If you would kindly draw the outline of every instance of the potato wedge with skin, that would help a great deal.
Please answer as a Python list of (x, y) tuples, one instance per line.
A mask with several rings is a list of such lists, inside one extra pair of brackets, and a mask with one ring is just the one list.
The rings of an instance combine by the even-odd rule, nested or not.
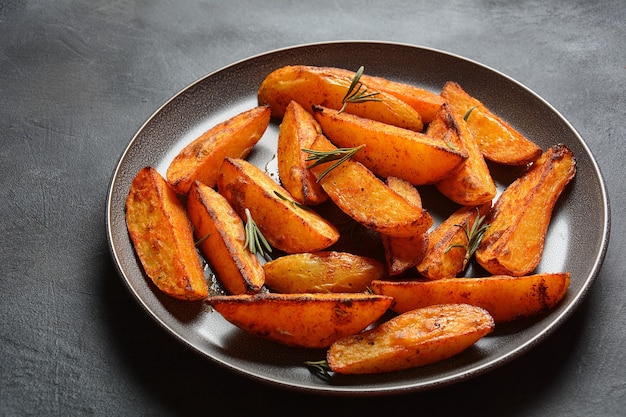
[(231, 294), (255, 293), (261, 290), (264, 283), (264, 271), (257, 257), (244, 247), (246, 238), (243, 222), (225, 198), (212, 188), (196, 180), (189, 191), (187, 201), (187, 211), (194, 229), (196, 239), (201, 242), (199, 246), (203, 254), (222, 285)]
[(317, 182), (315, 176), (307, 169), (306, 154), (302, 152), (302, 148), (309, 148), (317, 136), (322, 134), (321, 128), (310, 112), (306, 110), (296, 102), (292, 101), (288, 105), (281, 123), (277, 144), (278, 171), (282, 186), (287, 189), (297, 202), (307, 205), (317, 205), (327, 200), (328, 196)]
[(374, 293), (393, 297), (392, 310), (401, 313), (434, 304), (465, 303), (478, 306), (488, 311), (497, 323), (507, 322), (545, 312), (555, 307), (563, 298), (567, 292), (570, 282), (570, 274), (566, 272), (560, 273), (544, 273), (518, 277), (498, 275), (481, 278), (448, 278), (432, 281), (373, 281), (371, 287)]
[(537, 159), (542, 153), (541, 148), (516, 130), (511, 125), (495, 114), (480, 101), (464, 91), (458, 83), (448, 82), (444, 86), (440, 95), (453, 107), (455, 112), (466, 118), (468, 128), (473, 134), (484, 157), (494, 162), (507, 165), (525, 165)]
[(467, 150), (468, 158), (462, 163), (449, 175), (435, 184), (436, 188), (444, 195), (453, 201), (461, 205), (468, 206), (477, 206), (491, 201), (496, 197), (497, 191), (495, 184), (483, 155), (472, 133), (468, 128), (462, 114), (445, 105), (445, 109), (450, 112), (450, 116), (458, 129), (458, 137), (463, 147)]
[(198, 180), (211, 187), (215, 186), (219, 170), (225, 157), (242, 158), (246, 157), (253, 146), (259, 141), (269, 124), (271, 110), (266, 106), (260, 106), (247, 111), (216, 125), (204, 133), (180, 151), (169, 165), (166, 174), (166, 178), (175, 191), (181, 194), (186, 194), (194, 181)]
[(208, 286), (206, 282), (199, 257), (195, 247), (191, 225), (181, 201), (157, 170), (151, 167), (144, 167), (135, 176), (126, 200), (126, 210), (125, 214), (128, 231), (137, 255), (147, 276), (151, 279), (158, 289), (175, 298), (185, 300), (199, 300), (208, 296)]
[(265, 271), (266, 285), (274, 291), (281, 293), (354, 293), (366, 291), (371, 281), (384, 279), (386, 275), (384, 265), (377, 260), (344, 252), (330, 251), (321, 251), (323, 252), (293, 254), (280, 257), (264, 264), (262, 269)]
[(428, 246), (422, 259), (417, 265), (417, 269), (421, 275), (429, 279), (433, 280), (456, 276), (462, 273), (465, 268), (464, 260), (467, 252), (465, 248), (456, 245), (467, 245), (468, 241), (464, 229), (470, 229), (479, 216), (487, 215), (491, 207), (491, 203), (486, 203), (478, 207), (463, 206), (458, 209), (429, 233)]
[[(358, 162), (349, 159), (327, 173), (319, 182), (334, 203), (346, 214), (362, 225), (377, 232), (391, 236), (408, 237), (421, 234), (429, 228), (432, 223), (432, 217), (424, 215), (422, 210), (418, 209), (388, 187), (369, 170)], [(311, 149), (321, 151), (331, 151), (337, 148), (323, 136), (319, 136), (312, 145)], [(333, 162), (327, 162), (310, 169), (319, 180), (321, 175)]]
[(425, 134), (400, 128), (347, 113), (341, 113), (332, 109), (315, 106), (312, 110), (326, 137), (338, 147), (350, 148), (366, 144), (365, 148), (361, 149), (354, 157), (356, 161), (360, 162), (377, 175), (383, 177), (396, 176), (404, 179), (415, 185), (420, 185), (434, 183), (448, 175), (467, 158), (467, 152), (460, 147), (453, 148), (443, 141), (433, 139)]
[(218, 190), (229, 202), (242, 219), (246, 219), (245, 208), (249, 210), (259, 229), (271, 245), (276, 248), (288, 253), (311, 252), (320, 251), (334, 244), (340, 238), (336, 227), (312, 210), (307, 210), (295, 204), (291, 194), (257, 167), (245, 160), (230, 158), (226, 158), (222, 166), (218, 180)]
[[(434, 118), (440, 108), (445, 101), (440, 95), (428, 90), (405, 83), (395, 81), (382, 77), (372, 76), (367, 74), (363, 74), (360, 79), (364, 84), (375, 91), (380, 91), (391, 95), (408, 104), (416, 110), (421, 116), (423, 123), (430, 123)], [(326, 67), (326, 70), (348, 77), (351, 79), (355, 76), (355, 72), (346, 69)]]
[[(428, 233), (424, 232), (421, 234), (404, 238), (384, 235), (380, 235), (381, 240), (385, 254), (388, 275), (397, 275), (417, 265), (424, 256), (428, 243)], [(412, 185), (406, 181), (396, 177), (387, 177), (386, 182), (388, 187), (400, 195), (417, 208), (423, 210), (425, 216), (431, 217), (429, 213), (422, 209), (421, 197), (417, 189)]]
[[(272, 116), (282, 118), (286, 108), (290, 101), (297, 101), (305, 110), (310, 110), (313, 105), (320, 105), (338, 110), (342, 108), (344, 98), (352, 82), (352, 77), (334, 72), (322, 67), (299, 65), (295, 66), (285, 66), (274, 71), (265, 78), (258, 91), (258, 98), (259, 104), (268, 104), (272, 109)], [(423, 125), (420, 114), (412, 107), (392, 95), (382, 92), (377, 92), (375, 99), (361, 102), (354, 102), (346, 104), (345, 111), (362, 117), (379, 121), (415, 131), (422, 131)], [(375, 93), (372, 89), (368, 88), (367, 93)], [(361, 88), (367, 88), (366, 84)]]
[(489, 273), (519, 276), (528, 274), (535, 270), (542, 257), (546, 234), (552, 217), (552, 213), (557, 200), (569, 182), (574, 178), (576, 171), (576, 162), (571, 151), (565, 145), (555, 145), (547, 150), (531, 167), (528, 171), (507, 187), (496, 202), (486, 221), (490, 224), (476, 253), (476, 259)]
[(332, 371), (342, 374), (370, 374), (405, 370), (445, 360), (462, 352), (494, 330), (494, 321), (487, 311), (478, 307), (465, 304), (445, 304), (431, 306), (413, 310), (397, 316), (378, 326), (365, 332), (340, 339), (331, 345), (327, 353), (327, 361)]
[(310, 348), (326, 348), (338, 339), (361, 331), (379, 319), (387, 310), (392, 300), (390, 297), (367, 294), (290, 294), (261, 293), (253, 295), (213, 296), (208, 298), (207, 303), (220, 313), (227, 321), (247, 332), (285, 345)]

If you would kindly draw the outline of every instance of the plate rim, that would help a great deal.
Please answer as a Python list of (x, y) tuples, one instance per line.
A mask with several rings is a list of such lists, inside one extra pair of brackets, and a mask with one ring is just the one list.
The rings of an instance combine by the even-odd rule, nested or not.
[[(519, 81), (492, 67), (461, 55), (430, 47), (407, 43), (371, 40), (335, 40), (331, 41), (304, 43), (282, 47), (259, 53), (235, 61), (212, 71), (186, 85), (153, 111), (150, 115), (139, 127), (121, 153), (110, 176), (106, 199), (106, 228), (109, 251), (118, 274), (135, 299), (146, 313), (176, 340), (215, 364), (248, 378), (278, 387), (303, 392), (330, 395), (350, 396), (395, 394), (433, 389), (457, 383), (484, 374), (517, 358), (544, 340), (566, 321), (578, 308), (595, 281), (602, 266), (609, 245), (611, 225), (611, 208), (605, 180), (598, 163), (587, 143), (569, 121), (550, 103), (534, 91)], [(506, 353), (460, 374), (456, 373), (450, 376), (432, 379), (427, 383), (407, 383), (400, 386), (375, 388), (369, 387), (365, 390), (360, 390), (351, 385), (346, 387), (330, 385), (313, 387), (308, 385), (289, 383), (265, 376), (239, 367), (212, 356), (192, 344), (168, 325), (162, 318), (157, 316), (135, 290), (130, 283), (120, 264), (117, 249), (113, 241), (112, 221), (115, 185), (123, 163), (139, 136), (161, 112), (182, 95), (207, 79), (238, 65), (280, 53), (313, 47), (320, 48), (327, 46), (348, 46), (352, 44), (403, 47), (430, 52), (467, 62), (480, 67), (515, 84), (544, 105), (572, 132), (589, 157), (592, 169), (597, 176), (602, 198), (603, 217), (600, 248), (594, 257), (593, 264), (582, 290), (577, 292), (564, 310), (550, 321), (538, 334)]]

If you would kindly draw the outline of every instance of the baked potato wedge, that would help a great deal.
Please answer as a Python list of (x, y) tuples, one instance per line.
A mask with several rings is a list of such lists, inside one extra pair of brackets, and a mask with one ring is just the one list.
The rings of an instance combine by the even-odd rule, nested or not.
[(370, 374), (405, 370), (441, 361), (457, 355), (494, 330), (494, 321), (487, 311), (478, 307), (466, 304), (445, 304), (430, 306), (405, 312), (374, 328), (361, 333), (339, 339), (331, 345), (327, 352), (327, 362), (332, 371), (342, 374)]
[(255, 144), (259, 141), (269, 124), (271, 111), (268, 106), (260, 106), (241, 113), (211, 128), (182, 149), (174, 158), (168, 167), (166, 174), (167, 180), (177, 193), (186, 194), (193, 183), (197, 180), (202, 182), (211, 187), (215, 186), (219, 169), (225, 157), (245, 158)]
[[(466, 206), (477, 206), (491, 201), (496, 197), (497, 189), (486, 162), (473, 134), (469, 129), (463, 115), (447, 106), (442, 107), (442, 111), (447, 111), (458, 131), (458, 138), (463, 147), (467, 151), (468, 157), (452, 171), (452, 173), (436, 183), (436, 188), (445, 196), (458, 204)], [(433, 135), (434, 124), (430, 124), (429, 129)]]
[[(354, 156), (355, 160), (361, 163), (377, 175), (383, 177), (395, 176), (406, 180), (415, 185), (420, 185), (434, 183), (448, 175), (467, 158), (467, 152), (459, 146), (453, 147), (443, 141), (434, 139), (422, 133), (400, 128), (347, 113), (340, 113), (336, 110), (319, 106), (313, 106), (313, 115), (322, 128), (325, 136), (338, 147), (351, 148), (365, 144), (365, 147)], [(455, 129), (451, 124), (450, 129)]]
[(486, 221), (490, 224), (476, 253), (476, 259), (489, 273), (519, 276), (528, 274), (535, 270), (542, 257), (546, 234), (552, 217), (552, 213), (557, 200), (569, 182), (574, 178), (576, 171), (576, 162), (572, 153), (565, 145), (559, 144), (548, 149), (525, 173), (506, 188), (497, 200)]
[(451, 81), (445, 84), (440, 94), (452, 108), (454, 112), (466, 119), (468, 128), (473, 134), (484, 157), (494, 162), (507, 165), (525, 165), (537, 159), (542, 153), (541, 148), (514, 128), (504, 120), (495, 114), (480, 101), (464, 91), (459, 84)]
[[(258, 102), (262, 105), (269, 105), (272, 109), (272, 116), (282, 118), (289, 102), (296, 101), (303, 107), (309, 111), (313, 105), (319, 105), (339, 110), (344, 106), (344, 99), (350, 88), (353, 80), (350, 76), (331, 71), (324, 67), (298, 65), (279, 68), (268, 75), (261, 84), (258, 91)], [(345, 107), (345, 111), (366, 118), (375, 120), (415, 131), (422, 131), (423, 125), (420, 114), (412, 107), (392, 95), (370, 89), (360, 81), (356, 87), (370, 94), (376, 94), (369, 100), (354, 102), (348, 102)]]
[[(370, 229), (391, 236), (408, 237), (421, 234), (431, 226), (432, 218), (424, 214), (423, 210), (417, 208), (387, 186), (369, 170), (359, 162), (348, 159), (322, 176), (333, 162), (326, 162), (310, 168), (332, 201), (345, 213), (357, 222)], [(325, 136), (318, 136), (312, 145), (311, 150), (328, 152), (338, 150)]]
[(245, 246), (246, 237), (243, 222), (225, 198), (211, 187), (196, 181), (189, 190), (187, 201), (187, 211), (194, 229), (195, 236), (201, 251), (224, 288), (231, 294), (257, 293), (264, 285), (264, 271), (256, 255), (251, 253)]
[(277, 146), (278, 171), (282, 186), (289, 191), (295, 200), (302, 204), (309, 205), (317, 205), (327, 200), (328, 196), (317, 182), (315, 176), (308, 170), (307, 155), (302, 152), (302, 148), (309, 148), (317, 136), (322, 134), (321, 128), (310, 112), (306, 110), (297, 102), (293, 101), (288, 104), (280, 127)]
[(254, 221), (271, 246), (287, 253), (312, 252), (320, 251), (334, 244), (339, 238), (339, 233), (335, 226), (314, 211), (306, 209), (295, 203), (290, 193), (278, 184), (259, 168), (245, 160), (227, 157), (224, 161), (218, 179), (218, 190), (229, 202), (242, 219), (246, 219), (245, 209), (248, 209)]
[(459, 208), (430, 232), (426, 252), (416, 267), (421, 275), (432, 280), (458, 276), (463, 272), (472, 254), (468, 252), (468, 236), (475, 225), (477, 230), (483, 227), (475, 222), (487, 215), (491, 207), (491, 203), (486, 203), (477, 207), (463, 206)]
[(208, 287), (194, 242), (192, 228), (183, 205), (173, 190), (154, 167), (144, 167), (136, 175), (132, 182), (125, 204), (125, 217), (128, 231), (136, 253), (146, 274), (159, 290), (175, 298), (190, 301), (204, 299), (208, 294)]
[[(420, 234), (403, 238), (384, 235), (380, 235), (382, 245), (384, 250), (388, 275), (397, 275), (417, 265), (424, 256), (428, 243), (428, 232), (424, 232)], [(430, 217), (432, 222), (432, 218), (428, 212), (422, 208), (421, 197), (418, 190), (408, 182), (397, 177), (387, 177), (386, 182), (388, 187), (400, 195), (417, 208), (423, 210), (424, 216)]]
[(379, 319), (387, 310), (392, 300), (390, 297), (368, 294), (329, 294), (325, 293), (311, 294), (280, 294), (263, 292), (253, 295), (210, 296), (206, 301), (229, 322), (247, 332), (285, 345), (310, 348), (326, 348), (338, 339), (361, 331)]
[(497, 275), (481, 278), (448, 278), (432, 281), (375, 281), (371, 282), (371, 288), (374, 293), (393, 297), (392, 310), (401, 313), (433, 304), (464, 303), (478, 306), (488, 311), (496, 323), (507, 322), (526, 317), (530, 317), (551, 310), (564, 298), (570, 283), (570, 274), (566, 272), (560, 273), (543, 273), (518, 277)]
[(282, 256), (264, 264), (263, 269), (265, 273), (266, 284), (271, 290), (281, 293), (353, 293), (366, 291), (371, 281), (383, 279), (386, 275), (384, 264), (374, 259), (345, 252), (329, 251), (322, 251), (314, 253), (301, 253)]

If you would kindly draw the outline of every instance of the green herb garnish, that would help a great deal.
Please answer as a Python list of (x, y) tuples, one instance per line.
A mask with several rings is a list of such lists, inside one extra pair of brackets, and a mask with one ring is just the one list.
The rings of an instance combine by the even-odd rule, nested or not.
[(369, 101), (377, 101), (379, 102), (383, 100), (375, 97), (381, 93), (377, 92), (368, 92), (366, 87), (360, 81), (361, 75), (362, 77), (364, 71), (364, 67), (362, 65), (357, 71), (354, 76), (348, 89), (343, 99), (343, 104), (339, 112), (340, 113), (344, 111), (348, 103), (359, 103)]
[(366, 146), (364, 144), (353, 148), (338, 148), (328, 151), (321, 151), (303, 148), (302, 151), (310, 154), (305, 161), (315, 161), (313, 164), (308, 166), (308, 170), (324, 163), (335, 161), (336, 162), (326, 169), (317, 179), (318, 183), (331, 171), (338, 166), (353, 156), (359, 150)]
[(469, 227), (469, 221), (465, 226), (457, 224), (455, 225), (463, 230), (467, 240), (467, 244), (455, 244), (448, 247), (444, 253), (449, 252), (452, 248), (457, 247), (464, 248), (466, 252), (463, 261), (463, 269), (464, 271), (470, 259), (476, 251), (481, 242), (485, 232), (486, 232), (490, 225), (488, 224), (483, 224), (486, 216), (480, 216), (479, 209), (476, 207), (477, 216), (471, 227)]
[(246, 236), (244, 246), (246, 248), (253, 254), (257, 254), (265, 258), (269, 256), (266, 252), (271, 253), (272, 249), (270, 245), (254, 221), (248, 208), (246, 208), (245, 211), (246, 217), (245, 232)]
[(469, 108), (464, 115), (463, 118), (464, 121), (467, 121), (469, 117), (473, 110), (477, 108), (477, 106), (472, 106), (474, 107)]

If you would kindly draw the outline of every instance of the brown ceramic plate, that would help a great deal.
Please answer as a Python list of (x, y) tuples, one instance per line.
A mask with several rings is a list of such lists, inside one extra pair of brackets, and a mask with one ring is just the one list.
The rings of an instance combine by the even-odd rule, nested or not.
[[(467, 59), (441, 51), (408, 45), (377, 42), (333, 42), (299, 46), (270, 52), (235, 63), (212, 73), (190, 85), (167, 102), (149, 118), (132, 139), (120, 159), (111, 181), (107, 204), (107, 231), (113, 258), (125, 283), (147, 313), (176, 338), (209, 359), (239, 373), (260, 381), (298, 390), (338, 395), (374, 395), (429, 389), (467, 379), (489, 371), (517, 357), (541, 341), (568, 318), (587, 293), (602, 263), (608, 242), (610, 224), (607, 194), (600, 171), (585, 142), (568, 122), (546, 101), (516, 81), (497, 71)], [(245, 334), (200, 303), (180, 302), (162, 295), (146, 279), (134, 254), (124, 221), (124, 202), (134, 175), (143, 166), (152, 165), (164, 174), (168, 164), (181, 147), (214, 124), (256, 105), (256, 91), (264, 77), (274, 69), (289, 64), (303, 64), (340, 67), (355, 70), (363, 64), (367, 73), (413, 84), (438, 92), (447, 80), (456, 81), (544, 149), (558, 142), (566, 144), (576, 154), (578, 174), (557, 203), (547, 237), (544, 256), (538, 268), (540, 272), (570, 271), (572, 278), (568, 295), (557, 308), (541, 317), (499, 326), (497, 331), (458, 356), (436, 364), (412, 370), (381, 375), (338, 377), (329, 382), (319, 378), (303, 365), (303, 361), (323, 359), (324, 351), (288, 348)], [(274, 122), (250, 156), (251, 162), (273, 170), (278, 127)], [(439, 221), (455, 207), (427, 187), (423, 190), (424, 204)], [(491, 167), (501, 190), (520, 171), (503, 167)]]

